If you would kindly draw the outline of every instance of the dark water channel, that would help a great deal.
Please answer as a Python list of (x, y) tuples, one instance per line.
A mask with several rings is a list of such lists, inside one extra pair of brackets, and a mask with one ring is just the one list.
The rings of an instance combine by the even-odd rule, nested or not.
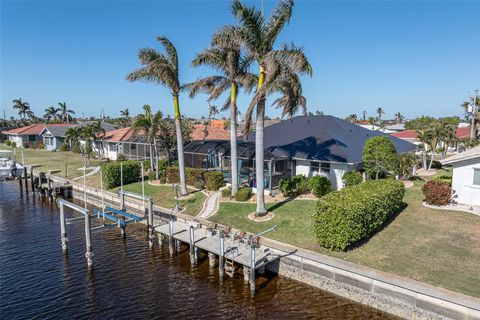
[[(234, 319), (393, 319), (393, 317), (314, 288), (269, 273), (257, 279), (257, 292), (253, 299), (241, 273), (234, 279), (228, 277), (220, 284), (217, 269), (209, 270), (208, 259), (200, 261), (198, 267), (191, 268), (186, 247), (181, 254), (170, 257), (168, 249), (156, 247), (150, 251), (146, 242), (144, 225), (128, 226), (126, 241), (120, 237), (117, 229), (92, 235), (95, 269), (90, 273), (86, 267), (83, 223), (68, 225), (69, 249), (68, 257), (63, 255), (60, 244), (60, 230), (58, 210), (55, 205), (47, 203), (37, 195), (21, 195), (16, 182), (0, 182), (0, 319)], [(73, 216), (72, 212), (67, 212), (67, 216)]]

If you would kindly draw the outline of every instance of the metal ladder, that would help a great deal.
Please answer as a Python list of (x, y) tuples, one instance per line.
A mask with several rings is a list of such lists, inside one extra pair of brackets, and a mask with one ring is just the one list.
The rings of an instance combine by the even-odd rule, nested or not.
[[(228, 276), (233, 277), (235, 272), (234, 258), (236, 256), (234, 255), (235, 251), (238, 253), (238, 248), (229, 246), (226, 248), (225, 263), (225, 274), (230, 275)], [(231, 259), (228, 258), (229, 255), (231, 255)]]

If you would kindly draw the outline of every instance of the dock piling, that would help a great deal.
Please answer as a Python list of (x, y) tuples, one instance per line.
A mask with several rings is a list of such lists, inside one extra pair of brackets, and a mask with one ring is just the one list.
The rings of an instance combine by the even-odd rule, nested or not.
[(64, 253), (67, 253), (68, 248), (67, 246), (68, 240), (66, 232), (66, 223), (64, 211), (64, 206), (62, 205), (60, 205), (60, 215), (61, 235), (61, 241), (62, 249)]
[(149, 248), (152, 249), (154, 245), (154, 235), (153, 216), (153, 200), (150, 198), (148, 201), (148, 234), (149, 244)]
[(256, 287), (255, 280), (255, 269), (256, 263), (255, 258), (255, 246), (253, 243), (250, 248), (251, 248), (251, 257), (250, 276), (250, 290), (253, 292), (255, 292)]
[(196, 264), (197, 258), (197, 253), (195, 249), (194, 229), (194, 228), (193, 224), (192, 226), (191, 224), (189, 228), (190, 234), (190, 256), (191, 264), (194, 265)]
[(85, 215), (85, 230), (86, 248), (86, 252), (85, 256), (87, 260), (87, 266), (90, 268), (94, 267), (93, 266), (93, 255), (91, 243), (91, 237), (90, 230), (91, 232), (90, 221), (90, 216), (88, 212)]
[(219, 264), (219, 275), (222, 279), (224, 275), (224, 234), (223, 230), (220, 230), (219, 234), (220, 244)]
[(173, 219), (170, 219), (169, 222), (169, 247), (170, 255), (173, 255)]
[(23, 177), (25, 181), (25, 189), (27, 193), (28, 191), (28, 176), (27, 167), (25, 166), (23, 167), (24, 171), (23, 169), (24, 173), (24, 177)]

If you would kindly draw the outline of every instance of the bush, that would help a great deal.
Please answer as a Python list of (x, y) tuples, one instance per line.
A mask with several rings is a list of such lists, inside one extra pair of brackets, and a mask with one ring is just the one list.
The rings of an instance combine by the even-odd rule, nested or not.
[(23, 142), (22, 144), (23, 148), (29, 148), (30, 147), (30, 143), (26, 142)]
[(11, 145), (10, 143), (11, 147), (16, 148), (17, 147), (16, 142), (11, 142)]
[(158, 161), (159, 175), (162, 177), (166, 177), (166, 172), (168, 165), (168, 160), (166, 159), (162, 159)]
[(145, 160), (144, 159), (143, 164), (144, 169), (149, 170), (150, 170), (151, 166), (151, 161), (149, 160)]
[[(191, 168), (185, 168), (186, 182), (189, 185), (194, 186), (197, 181), (204, 181), (204, 176), (205, 170), (201, 169)], [(180, 182), (179, 177), (179, 171), (178, 167), (167, 167), (166, 170), (166, 174), (167, 182), (170, 183), (178, 183)]]
[(344, 187), (347, 187), (357, 185), (362, 183), (363, 181), (362, 174), (358, 171), (349, 171), (351, 172), (346, 172), (342, 177), (342, 179)]
[(156, 172), (154, 171), (149, 171), (148, 174), (148, 179), (151, 181), (156, 180)]
[(442, 182), (447, 184), (451, 186), (452, 184), (452, 178), (451, 176), (443, 175), (439, 175), (441, 176), (437, 176), (433, 179), (436, 181)]
[(297, 175), (290, 179), (281, 179), (279, 184), (279, 188), (282, 193), (285, 197), (292, 197), (297, 195), (304, 194), (309, 192), (309, 182), (308, 178), (302, 175)]
[(204, 172), (205, 185), (207, 190), (215, 191), (220, 189), (220, 188), (224, 186), (224, 174), (221, 172), (214, 171)]
[(225, 188), (221, 190), (222, 197), (229, 197), (231, 196), (232, 188), (230, 187), (226, 188)]
[(205, 183), (203, 181), (199, 180), (200, 181), (196, 181), (194, 184), (194, 188), (200, 190), (204, 189), (205, 185)]
[(235, 195), (235, 200), (238, 201), (247, 201), (250, 199), (251, 195), (252, 189), (248, 187), (243, 187), (245, 188), (240, 188)]
[(434, 169), (440, 169), (442, 168), (442, 164), (439, 161), (435, 160), (432, 163), (432, 164), (431, 168)]
[(321, 197), (332, 191), (332, 184), (330, 180), (326, 177), (322, 176), (315, 176), (310, 179), (309, 184), (310, 189), (313, 194), (317, 197)]
[(126, 158), (124, 154), (119, 154), (117, 157), (117, 161), (121, 161), (119, 162), (123, 161), (126, 161)]
[(12, 141), (8, 140), (6, 140), (5, 143), (6, 146), (10, 146), (12, 143)]
[(440, 206), (447, 205), (450, 201), (452, 197), (452, 190), (449, 184), (441, 181), (431, 180), (426, 183), (422, 188), (422, 191), (425, 196), (427, 204)]
[[(120, 186), (121, 182), (121, 176), (120, 169), (121, 165), (120, 162), (113, 162), (109, 163), (106, 163), (101, 166), (102, 170), (103, 180), (106, 188), (109, 189), (114, 188)], [(122, 161), (123, 169), (123, 181), (124, 185), (140, 181), (141, 179), (140, 173), (141, 169), (140, 163), (136, 161)]]
[(366, 238), (379, 229), (386, 220), (397, 212), (402, 206), (402, 201), (405, 191), (403, 183), (395, 180), (369, 180), (364, 183), (346, 188), (339, 191), (330, 193), (321, 198), (318, 202), (316, 211), (313, 216), (316, 236), (320, 244), (327, 248), (335, 250), (344, 250), (358, 241)]
[(69, 145), (66, 143), (64, 143), (60, 146), (59, 151), (60, 151), (64, 152), (69, 151)]
[(78, 145), (74, 145), (73, 147), (72, 145), (71, 151), (76, 154), (82, 153), (81, 152), (80, 147)]
[(445, 148), (443, 147), (437, 147), (435, 151), (437, 154), (443, 153), (445, 150)]
[(378, 136), (368, 139), (365, 143), (363, 149), (363, 154), (362, 159), (365, 170), (368, 175), (377, 179), (380, 178), (380, 174), (389, 174), (396, 175), (399, 170), (399, 159), (394, 143), (386, 136)]

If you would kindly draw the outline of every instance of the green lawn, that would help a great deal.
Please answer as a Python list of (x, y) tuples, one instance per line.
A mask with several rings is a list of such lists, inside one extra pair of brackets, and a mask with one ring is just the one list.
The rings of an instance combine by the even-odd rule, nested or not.
[[(154, 203), (160, 206), (168, 208), (174, 208), (176, 204), (175, 193), (172, 187), (168, 186), (158, 186), (150, 185), (146, 180), (145, 185), (145, 195), (153, 197)], [(179, 200), (180, 207), (185, 207), (184, 213), (191, 215), (196, 215), (201, 211), (205, 197), (205, 195), (200, 191), (189, 189), (191, 196), (186, 199)], [(141, 194), (142, 192), (141, 182), (137, 182), (124, 186), (124, 190), (136, 193)], [(118, 188), (113, 189), (117, 190)]]
[[(76, 170), (79, 168), (83, 167), (81, 155), (70, 152), (53, 152), (42, 149), (23, 148), (23, 153), (25, 162), (27, 165), (34, 164), (39, 164), (42, 166), (36, 169), (46, 172), (50, 170), (60, 170), (62, 171), (56, 174), (63, 177), (71, 178), (81, 176), (83, 171)], [(22, 148), (16, 148), (16, 156), (17, 162), (22, 162)], [(0, 149), (9, 150), (13, 150), (11, 147), (1, 144)], [(91, 166), (96, 166), (99, 162), (92, 159), (91, 162)], [(65, 174), (65, 168), (67, 168), (67, 177)]]
[[(466, 213), (429, 209), (422, 205), (423, 195), (421, 191), (422, 182), (415, 182), (414, 187), (407, 189), (404, 200), (407, 206), (391, 223), (361, 246), (346, 252), (336, 252), (325, 249), (318, 245), (314, 236), (311, 215), (314, 211), (315, 201), (296, 200), (269, 206), (276, 215), (274, 219), (267, 222), (257, 223), (250, 221), (246, 216), (255, 210), (255, 204), (221, 203), (219, 211), (211, 220), (233, 226), (239, 229), (256, 233), (276, 224), (278, 228), (273, 232), (269, 233), (268, 237), (301, 247), (371, 267), (474, 296), (480, 297), (480, 273), (477, 268), (480, 264), (480, 217)], [(445, 174), (444, 170), (438, 174)]]

